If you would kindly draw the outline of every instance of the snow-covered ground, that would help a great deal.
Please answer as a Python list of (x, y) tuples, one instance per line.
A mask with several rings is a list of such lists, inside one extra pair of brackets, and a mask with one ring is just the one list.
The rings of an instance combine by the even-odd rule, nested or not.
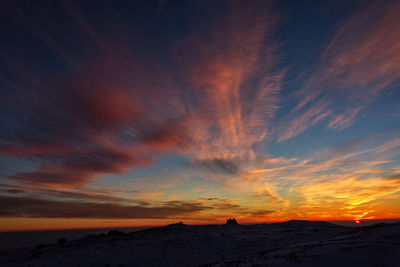
[(0, 266), (183, 266), (364, 266), (400, 266), (400, 224), (381, 224), (365, 227), (344, 227), (324, 222), (296, 221), (283, 222), (285, 223), (249, 225), (207, 225), (203, 226), (175, 225), (149, 229), (130, 233), (111, 233), (105, 236), (95, 235), (62, 244), (45, 245), (29, 248), (10, 250), (0, 252)]

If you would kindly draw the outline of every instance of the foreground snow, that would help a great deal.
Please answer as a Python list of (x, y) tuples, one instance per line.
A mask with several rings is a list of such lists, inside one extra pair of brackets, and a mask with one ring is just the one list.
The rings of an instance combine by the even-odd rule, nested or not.
[(352, 228), (335, 225), (324, 222), (293, 221), (283, 223), (250, 225), (208, 225), (204, 226), (172, 225), (164, 227), (148, 229), (127, 234), (116, 232), (110, 232), (107, 236), (95, 235), (62, 244), (44, 245), (29, 249), (25, 248), (0, 252), (0, 266), (325, 266), (400, 266), (400, 224), (381, 224), (373, 226)]

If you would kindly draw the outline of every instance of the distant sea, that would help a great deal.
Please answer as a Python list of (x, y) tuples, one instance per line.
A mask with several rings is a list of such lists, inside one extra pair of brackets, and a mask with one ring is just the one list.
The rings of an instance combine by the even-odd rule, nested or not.
[(73, 240), (82, 238), (92, 234), (98, 234), (103, 233), (107, 234), (110, 230), (116, 230), (121, 231), (127, 233), (141, 230), (146, 229), (152, 227), (133, 227), (129, 228), (113, 228), (91, 229), (84, 229), (62, 230), (36, 231), (10, 232), (0, 232), (0, 250), (28, 247), (33, 247), (40, 244), (56, 244), (59, 238), (65, 238), (68, 240)]

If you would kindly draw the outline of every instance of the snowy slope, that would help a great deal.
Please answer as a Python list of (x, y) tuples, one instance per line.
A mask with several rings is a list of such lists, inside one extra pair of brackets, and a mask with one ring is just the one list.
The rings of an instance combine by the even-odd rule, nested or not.
[(173, 225), (145, 230), (126, 234), (116, 233), (105, 236), (95, 235), (82, 239), (68, 242), (64, 244), (56, 244), (27, 249), (19, 249), (0, 252), (0, 266), (258, 266), (400, 266), (400, 224), (384, 224), (373, 226), (352, 228), (335, 225), (324, 222), (293, 221), (282, 223), (250, 225), (207, 225), (203, 226)]

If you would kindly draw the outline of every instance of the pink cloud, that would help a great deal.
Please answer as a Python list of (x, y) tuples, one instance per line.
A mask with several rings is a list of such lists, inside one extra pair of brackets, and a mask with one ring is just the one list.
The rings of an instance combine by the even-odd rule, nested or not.
[(298, 117), (294, 116), (290, 121), (289, 119), (288, 127), (284, 127), (280, 132), (277, 142), (281, 142), (296, 136), (300, 134), (310, 127), (316, 124), (324, 119), (328, 117), (332, 114), (332, 110), (328, 109), (329, 105), (329, 101), (321, 100), (314, 105), (310, 107), (299, 116)]
[[(75, 7), (66, 4), (67, 14), (73, 17), (82, 30), (92, 38), (101, 49), (94, 49), (76, 66), (75, 62), (70, 62), (72, 68), (56, 76), (43, 78), (32, 70), (20, 70), (25, 86), (19, 87), (6, 80), (16, 91), (4, 98), (8, 108), (24, 119), (24, 128), (7, 129), (0, 139), (0, 154), (34, 160), (38, 165), (37, 170), (14, 174), (11, 178), (23, 183), (61, 187), (74, 187), (81, 186), (104, 174), (116, 174), (126, 172), (130, 169), (152, 164), (159, 155), (174, 153), (184, 154), (194, 161), (205, 162), (209, 159), (237, 164), (254, 156), (254, 146), (269, 136), (271, 120), (276, 112), (283, 71), (273, 71), (279, 61), (277, 46), (272, 37), (276, 18), (271, 15), (268, 8), (260, 8), (257, 3), (243, 5), (238, 2), (230, 7), (223, 16), (210, 17), (206, 30), (202, 27), (173, 45), (170, 51), (174, 62), (167, 68), (161, 60), (142, 51), (138, 52), (129, 42), (111, 39), (98, 33)], [(34, 23), (30, 26), (26, 24), (32, 20), (17, 8), (16, 19), (29, 28), (68, 62), (73, 59), (46, 31)], [(171, 73), (173, 68), (177, 69), (179, 78), (174, 77)], [(177, 79), (186, 87), (178, 86)], [(17, 63), (13, 66), (20, 69)]]
[(278, 108), (278, 95), (282, 85), (283, 71), (272, 71), (279, 61), (279, 55), (276, 42), (271, 37), (276, 24), (275, 17), (271, 15), (268, 9), (257, 9), (257, 5), (243, 5), (236, 1), (227, 11), (226, 15), (212, 21), (212, 25), (205, 32), (194, 33), (177, 44), (174, 48), (177, 54), (176, 58), (177, 62), (184, 62), (189, 84), (192, 89), (188, 94), (196, 98), (196, 102), (188, 101), (188, 109), (199, 114), (199, 122), (194, 126), (193, 137), (199, 144), (197, 151), (194, 151), (194, 157), (209, 159), (219, 158), (224, 161), (234, 158), (248, 159), (252, 153), (252, 147), (270, 135), (271, 120)]
[(359, 107), (355, 108), (347, 108), (344, 113), (336, 115), (336, 116), (332, 118), (328, 125), (329, 129), (330, 128), (341, 130), (346, 128), (350, 126), (354, 123), (355, 118), (362, 108), (363, 107)]
[[(146, 65), (138, 65), (128, 53), (120, 57), (116, 51), (112, 57), (102, 56), (87, 63), (86, 69), (66, 74), (53, 80), (40, 81), (41, 86), (33, 98), (28, 94), (17, 94), (6, 97), (6, 102), (11, 110), (17, 113), (27, 121), (22, 129), (12, 129), (3, 133), (1, 137), (0, 150), (1, 154), (35, 160), (40, 165), (35, 171), (15, 174), (12, 178), (24, 183), (62, 187), (77, 187), (89, 182), (99, 175), (124, 173), (131, 169), (152, 163), (157, 154), (184, 148), (190, 141), (186, 128), (187, 121), (170, 90), (151, 85), (154, 80)], [(161, 71), (157, 77), (165, 86), (170, 82)], [(149, 97), (167, 97), (162, 101), (148, 101)]]
[[(310, 112), (308, 106), (319, 105), (319, 99), (326, 98), (331, 100), (331, 104), (326, 106), (326, 112), (332, 110), (328, 127), (338, 130), (342, 130), (354, 124), (362, 109), (366, 109), (370, 103), (374, 102), (388, 87), (400, 78), (400, 67), (398, 63), (400, 59), (400, 26), (400, 19), (398, 15), (400, 11), (400, 4), (396, 1), (389, 1), (384, 5), (378, 2), (369, 5), (346, 22), (336, 33), (322, 55), (321, 60), (315, 71), (304, 84), (302, 88), (295, 94), (300, 99), (289, 117), (292, 118), (286, 131), (293, 134), (286, 134), (282, 140), (298, 135), (314, 124), (310, 123), (300, 131), (293, 130), (299, 122)], [(352, 108), (346, 108), (350, 104)]]

